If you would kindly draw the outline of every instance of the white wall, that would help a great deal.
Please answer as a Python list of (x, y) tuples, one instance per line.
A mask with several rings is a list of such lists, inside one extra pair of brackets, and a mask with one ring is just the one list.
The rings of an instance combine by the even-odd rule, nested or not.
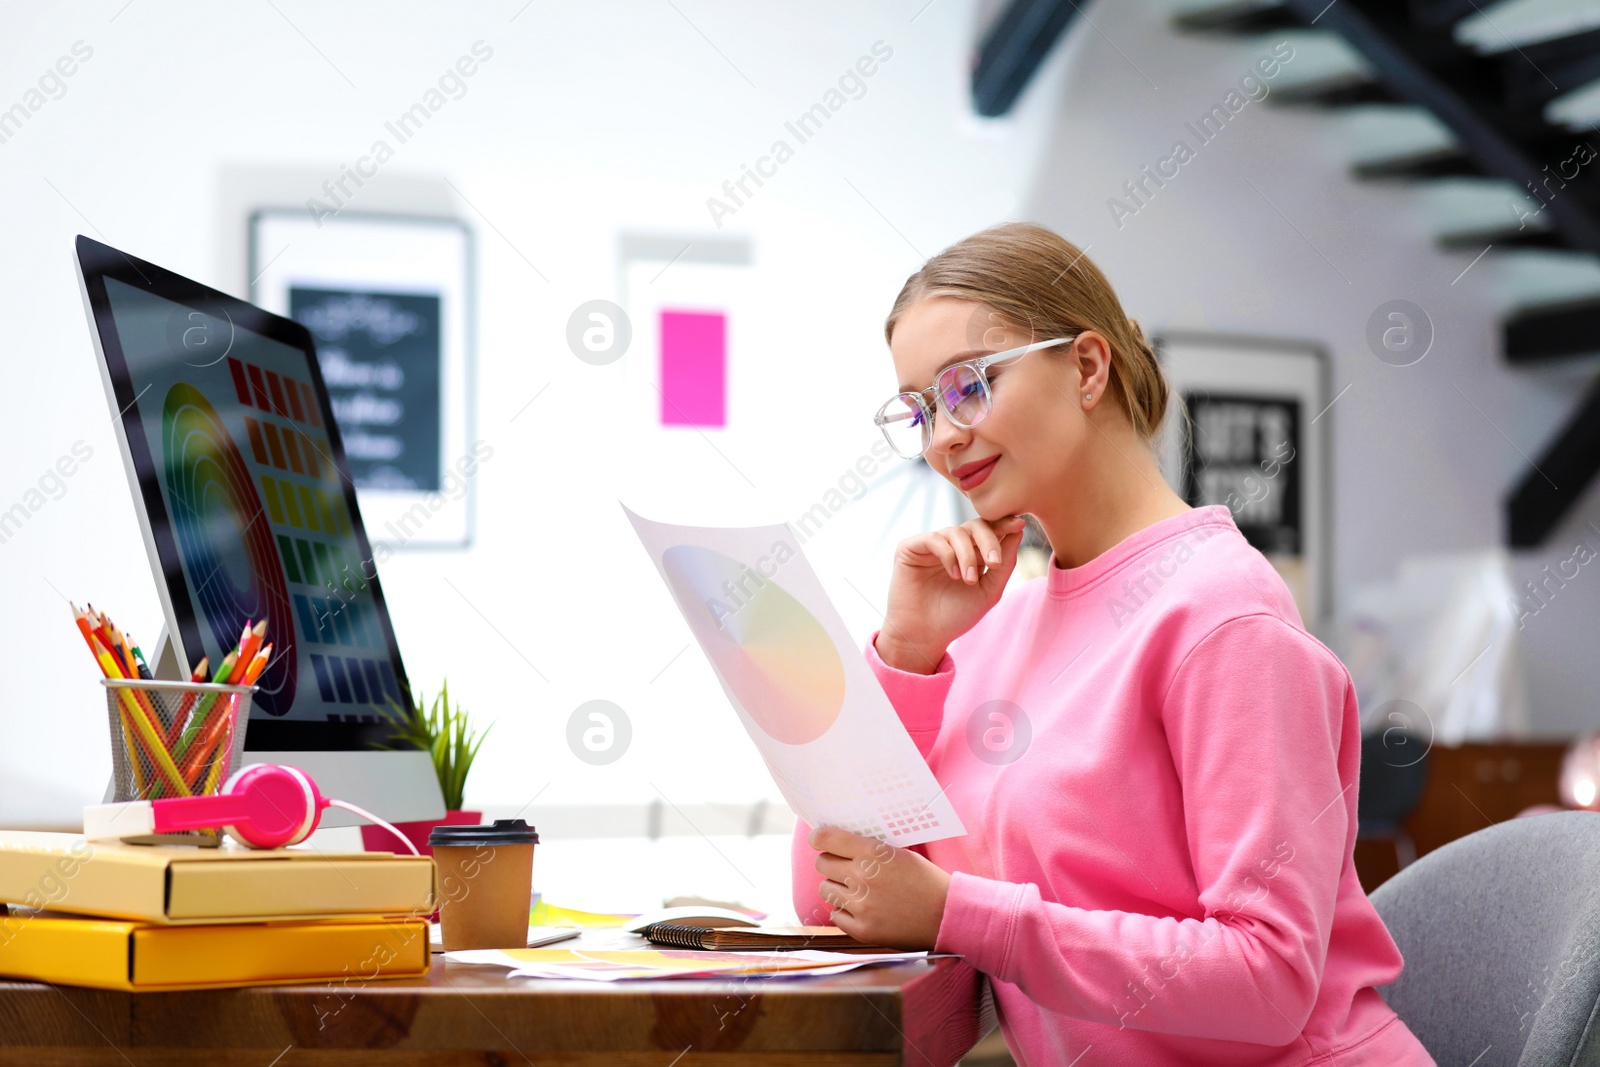
[[(1074, 32), (1050, 149), (1021, 212), (1083, 246), (1116, 286), (1127, 310), (1150, 331), (1185, 328), (1313, 340), (1330, 351), (1332, 394), (1349, 387), (1331, 408), (1334, 604), (1356, 586), (1390, 577), (1404, 556), (1469, 550), (1502, 544), (1502, 497), (1563, 422), (1594, 364), (1586, 360), (1547, 370), (1511, 369), (1500, 356), (1499, 316), (1533, 293), (1600, 291), (1594, 265), (1565, 266), (1559, 256), (1491, 252), (1467, 271), (1476, 253), (1442, 253), (1431, 240), (1438, 189), (1353, 181), (1346, 163), (1369, 142), (1370, 117), (1249, 104), (1119, 228), (1106, 204), (1181, 139), (1198, 144), (1186, 127), (1218, 103), (1284, 35), (1245, 39), (1175, 34), (1167, 25), (1167, 3), (1102, 3)], [(1600, 662), (1592, 653), (1600, 622), (1600, 569), (1586, 567), (1524, 624), (1534, 731), (1552, 736), (1600, 728)], [(1365, 340), (1373, 310), (1397, 298), (1424, 308), (1436, 329), (1432, 350), (1416, 365), (1395, 368), (1377, 359)], [(1592, 488), (1541, 550), (1515, 554), (1517, 582), (1570, 555), (1579, 539), (1600, 553), (1600, 502)], [(1325, 59), (1303, 31), (1289, 38), (1298, 51), (1274, 81), (1300, 76), (1296, 66)]]
[[(1422, 191), (1350, 182), (1351, 122), (1251, 105), (1139, 214), (1117, 229), (1104, 203), (1228, 89), (1263, 50), (1259, 43), (1175, 37), (1156, 3), (1091, 6), (1008, 121), (986, 125), (967, 118), (967, 72), (978, 13), (974, 3), (790, 4), (755, 15), (711, 4), (481, 5), (468, 10), (381, 4), (217, 6), (111, 2), (80, 10), (9, 6), (0, 17), (0, 108), (82, 39), (95, 53), (0, 151), (6, 385), (0, 427), (0, 508), (18, 501), (80, 439), (94, 455), (0, 552), (0, 823), (63, 822), (101, 790), (108, 769), (103, 709), (63, 599), (94, 600), (143, 637), (159, 618), (69, 262), (70, 236), (81, 231), (242, 295), (243, 214), (253, 174), (273, 189), (334, 175), (480, 38), (495, 56), (351, 205), (380, 209), (451, 180), (472, 203), (445, 202), (477, 228), (480, 284), (478, 431), (496, 450), (479, 477), (479, 541), (471, 552), (402, 555), (382, 571), (410, 675), (429, 690), (448, 672), (456, 696), (496, 726), (467, 799), (509, 814), (538, 793), (541, 805), (746, 802), (774, 791), (616, 504), (619, 499), (668, 521), (751, 523), (789, 520), (817, 501), (873, 442), (864, 419), (893, 377), (881, 345), (881, 318), (904, 276), (939, 248), (997, 220), (1033, 217), (1089, 248), (1146, 328), (1186, 327), (1307, 338), (1328, 345), (1334, 361), (1333, 453), (1335, 594), (1390, 574), (1402, 556), (1498, 544), (1501, 495), (1568, 410), (1579, 371), (1508, 371), (1499, 356), (1496, 317), (1545, 268), (1491, 254), (1454, 282), (1471, 259), (1432, 247)], [(704, 202), (881, 38), (895, 57), (725, 228), (752, 237), (758, 311), (734, 370), (788, 384), (779, 422), (742, 407), (715, 440), (737, 470), (692, 433), (625, 435), (597, 421), (613, 376), (575, 360), (562, 341), (567, 314), (585, 299), (614, 296), (618, 232), (713, 232)], [(1594, 728), (1600, 581), (1586, 570), (1527, 625), (1535, 724), (1547, 734)], [(884, 481), (805, 546), (855, 635), (875, 628), (895, 532), (882, 529), (900, 483)], [(563, 725), (574, 706), (596, 696), (618, 701), (633, 717), (634, 749), (611, 768), (589, 768), (566, 751)], [(1421, 304), (1438, 330), (1432, 353), (1408, 369), (1379, 363), (1363, 340), (1371, 310), (1393, 297)], [(782, 857), (762, 853), (754, 880), (705, 849), (706, 890), (781, 901)], [(786, 416), (804, 395), (799, 368), (838, 369), (837, 418), (807, 424)], [(550, 680), (529, 679), (446, 577), (501, 628), (525, 609), (530, 653)], [(1518, 561), (1524, 574), (1565, 555), (1597, 511), (1592, 492), (1544, 551)], [(571, 869), (545, 867), (571, 895), (580, 894)]]
[[(940, 247), (1019, 210), (1060, 78), (1058, 58), (1011, 120), (985, 125), (968, 118), (966, 69), (977, 16), (973, 3), (785, 4), (758, 12), (704, 3), (486, 4), (217, 5), (112, 1), (83, 8), (7, 5), (0, 18), (0, 107), (9, 106), (79, 40), (94, 53), (0, 150), (5, 397), (0, 427), (0, 507), (10, 507), (80, 438), (94, 455), (0, 550), (0, 823), (69, 822), (78, 805), (99, 798), (109, 767), (103, 704), (64, 600), (92, 601), (151, 643), (160, 617), (73, 276), (70, 238), (79, 231), (243, 296), (244, 214), (254, 187), (292, 203), (315, 194), (479, 39), (494, 55), (352, 201), (350, 210), (385, 208), (451, 181), (470, 202), (452, 206), (476, 228), (479, 254), (478, 432), (495, 450), (479, 477), (478, 544), (470, 551), (402, 554), (381, 570), (409, 675), (430, 694), (447, 673), (454, 696), (495, 727), (468, 788), (468, 803), (518, 809), (537, 793), (543, 804), (746, 802), (776, 793), (637, 540), (617, 501), (669, 522), (757, 523), (791, 520), (818, 500), (874, 441), (868, 415), (893, 382), (880, 324), (903, 278)], [(584, 365), (565, 348), (565, 320), (580, 302), (615, 295), (618, 232), (716, 233), (704, 204), (881, 39), (894, 56), (722, 229), (752, 237), (754, 310), (731, 361), (738, 381), (772, 383), (773, 405), (737, 404), (727, 430), (709, 431), (632, 431), (603, 418), (619, 369)], [(859, 641), (875, 627), (883, 595), (894, 536), (879, 538), (895, 482), (841, 512), (805, 547)], [(565, 722), (576, 705), (599, 696), (618, 702), (633, 719), (633, 749), (609, 768), (588, 767), (566, 749)], [(828, 408), (805, 420), (807, 371), (830, 371)], [(516, 630), (547, 682), (531, 675), (494, 630)]]

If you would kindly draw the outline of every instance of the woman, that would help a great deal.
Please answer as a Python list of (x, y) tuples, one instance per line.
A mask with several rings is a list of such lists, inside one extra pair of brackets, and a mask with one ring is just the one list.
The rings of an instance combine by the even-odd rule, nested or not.
[[(969, 832), (964, 836), (899, 850), (836, 828), (798, 827), (794, 847), (795, 904), (804, 922), (831, 922), (865, 942), (957, 953), (991, 977), (1007, 1042), (1021, 1064), (1423, 1065), (1434, 1061), (1374, 989), (1398, 977), (1403, 960), (1353, 870), (1360, 732), (1354, 688), (1340, 660), (1306, 632), (1285, 583), (1239, 532), (1226, 505), (1191, 508), (1164, 483), (1151, 445), (1166, 408), (1166, 385), (1149, 346), (1098, 269), (1071, 244), (1041, 227), (1018, 223), (984, 231), (938, 254), (904, 284), (885, 325), (901, 392), (877, 416), (896, 451), (925, 460), (966, 494), (978, 518), (897, 545), (886, 617), (864, 654)], [(1054, 549), (1046, 575), (1002, 597), (1024, 530), (1023, 514), (1034, 516)], [(1266, 484), (1293, 457), (1286, 445), (1262, 465)]]

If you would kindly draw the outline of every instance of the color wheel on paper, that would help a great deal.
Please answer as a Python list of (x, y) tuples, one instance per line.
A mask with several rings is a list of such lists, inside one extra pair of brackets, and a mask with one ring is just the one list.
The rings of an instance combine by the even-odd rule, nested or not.
[(723, 553), (699, 546), (677, 545), (663, 551), (662, 567), (701, 645), (746, 714), (765, 733), (778, 742), (797, 746), (820, 738), (837, 719), (845, 697), (845, 671), (833, 641), (819, 621), (777, 583)]

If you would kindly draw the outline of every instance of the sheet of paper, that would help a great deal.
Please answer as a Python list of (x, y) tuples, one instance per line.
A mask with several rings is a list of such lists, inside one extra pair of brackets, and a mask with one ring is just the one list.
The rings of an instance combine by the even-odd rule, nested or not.
[[(578, 937), (581, 932), (579, 928), (563, 928), (529, 925), (526, 946), (532, 948)], [(430, 923), (430, 943), (436, 951), (442, 950), (443, 941), (441, 923)]]
[(830, 825), (902, 846), (960, 836), (966, 832), (787, 526), (712, 528), (667, 525), (643, 518), (623, 506), (789, 806), (810, 826)]
[(555, 978), (610, 982), (622, 980), (722, 976), (764, 977), (788, 974), (832, 974), (868, 965), (927, 959), (928, 952), (865, 954), (818, 951), (798, 951), (775, 954), (664, 949), (617, 951), (573, 949), (524, 949), (516, 950), (468, 950), (445, 953), (447, 962), (510, 967), (510, 977)]

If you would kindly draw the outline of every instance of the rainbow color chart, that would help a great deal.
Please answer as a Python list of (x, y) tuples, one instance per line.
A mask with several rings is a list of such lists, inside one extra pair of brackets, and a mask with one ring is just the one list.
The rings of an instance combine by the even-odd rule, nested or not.
[[(271, 531), (259, 521), (263, 508), (244, 461), (215, 408), (195, 386), (180, 382), (167, 391), (162, 414), (163, 456), (172, 524), (190, 575), (202, 575), (193, 592), (200, 608), (199, 617), (210, 622), (212, 638), (220, 648), (233, 647), (245, 619), (288, 619), (289, 598)], [(294, 655), (275, 655), (259, 680), (254, 703), (268, 714), (281, 715), (294, 701), (297, 671)], [(218, 537), (237, 537), (244, 547), (248, 568), (240, 574), (227, 567), (215, 547)]]

